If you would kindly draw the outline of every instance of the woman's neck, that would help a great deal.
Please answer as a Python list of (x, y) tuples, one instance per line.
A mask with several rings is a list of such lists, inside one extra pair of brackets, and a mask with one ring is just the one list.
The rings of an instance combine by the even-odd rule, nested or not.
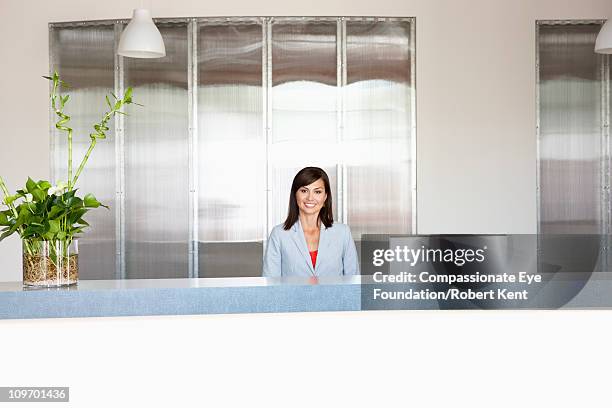
[(317, 229), (319, 229), (320, 225), (319, 214), (304, 214), (300, 213), (299, 218), (301, 226), (304, 231), (311, 231)]

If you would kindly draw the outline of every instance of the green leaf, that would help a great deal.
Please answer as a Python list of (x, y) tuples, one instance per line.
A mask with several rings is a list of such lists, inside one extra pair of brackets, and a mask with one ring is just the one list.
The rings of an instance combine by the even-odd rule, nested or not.
[(29, 236), (37, 234), (43, 234), (44, 232), (44, 228), (39, 226), (29, 226), (24, 230), (23, 235)]
[(29, 217), (30, 213), (30, 212), (29, 208), (25, 205), (19, 205), (16, 209), (19, 215), (19, 218), (25, 218)]
[(8, 218), (4, 213), (0, 213), (0, 226), (6, 226), (10, 225)]
[(44, 217), (37, 215), (33, 215), (29, 218), (29, 222), (33, 224), (35, 223), (41, 225), (44, 221)]
[(87, 208), (83, 208), (72, 212), (69, 216), (69, 220), (70, 224), (74, 224), (75, 223), (85, 215), (89, 210)]
[(85, 196), (83, 202), (84, 206), (90, 208), (98, 208), (101, 204), (97, 200), (94, 195), (90, 193)]
[(78, 234), (82, 232), (84, 228), (78, 227), (80, 228), (76, 228), (72, 230), (71, 229), (71, 233), (74, 235)]
[(44, 212), (45, 205), (44, 200), (42, 202), (36, 203), (30, 202), (24, 203), (28, 208), (29, 211), (34, 214), (38, 215), (42, 215)]
[(6, 238), (14, 233), (14, 231), (8, 230), (9, 231), (5, 231), (1, 236), (0, 234), (0, 241), (4, 240)]
[(69, 95), (65, 95), (64, 97), (60, 96), (60, 109), (63, 109), (65, 105), (69, 98)]
[(12, 225), (8, 232), (10, 233), (9, 235), (17, 231), (17, 230), (22, 224), (22, 223), (20, 224), (16, 222), (16, 223)]
[(32, 195), (36, 201), (44, 201), (47, 196), (47, 195), (45, 192), (38, 188), (36, 188), (31, 191), (31, 193)]
[(78, 197), (73, 197), (68, 200), (70, 208), (74, 210), (74, 209), (78, 209), (83, 207), (83, 200), (82, 200)]
[(64, 214), (65, 211), (66, 210), (56, 205), (52, 205), (51, 209), (48, 214), (48, 218), (51, 219), (57, 218), (59, 216)]
[(54, 234), (59, 232), (60, 230), (60, 222), (57, 220), (50, 220), (48, 221), (49, 225), (49, 232)]
[(50, 188), (52, 187), (51, 183), (45, 180), (40, 180), (38, 183), (39, 188), (46, 191)]
[(83, 201), (78, 197), (71, 197), (62, 202), (60, 202), (65, 208), (70, 209), (82, 208), (83, 206)]
[(15, 201), (18, 197), (18, 196), (14, 195), (16, 196), (9, 196), (5, 197), (4, 202), (8, 205), (9, 205)]
[(66, 238), (66, 233), (63, 231), (61, 231), (57, 233), (57, 239), (62, 240)]
[(124, 101), (127, 105), (128, 104), (132, 103), (132, 99), (133, 89), (132, 87), (128, 87), (124, 95)]
[(105, 96), (107, 104), (108, 105), (111, 110), (112, 108), (112, 103), (111, 103), (109, 98), (108, 95)]
[(62, 197), (66, 200), (70, 198), (75, 196), (77, 190), (76, 189), (74, 190), (68, 191), (63, 194)]
[(26, 183), (26, 189), (30, 194), (37, 187), (36, 183), (30, 178), (28, 176), (28, 179)]
[(91, 225), (90, 224), (81, 218), (77, 220), (76, 223), (87, 226)]

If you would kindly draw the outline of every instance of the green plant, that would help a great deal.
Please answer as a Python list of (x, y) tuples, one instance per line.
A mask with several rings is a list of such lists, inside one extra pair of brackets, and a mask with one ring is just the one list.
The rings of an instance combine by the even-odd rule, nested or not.
[(102, 206), (108, 209), (91, 194), (87, 194), (82, 198), (77, 196), (76, 184), (98, 140), (105, 139), (109, 120), (117, 114), (126, 114), (121, 110), (125, 105), (132, 104), (132, 88), (128, 88), (121, 100), (113, 94), (114, 104), (107, 95), (106, 100), (109, 109), (98, 123), (93, 124), (94, 131), (90, 134), (90, 145), (75, 173), (73, 174), (72, 151), (72, 129), (68, 125), (71, 118), (64, 111), (70, 96), (60, 94), (60, 87), (68, 87), (56, 72), (50, 77), (43, 77), (52, 81), (52, 89), (50, 95), (51, 105), (58, 119), (54, 127), (67, 134), (68, 146), (68, 169), (67, 180), (57, 182), (55, 186), (45, 180), (35, 181), (28, 178), (24, 189), (17, 190), (15, 194), (10, 194), (2, 177), (0, 177), (0, 188), (4, 196), (2, 203), (8, 208), (0, 213), (0, 241), (17, 232), (24, 241), (24, 248), (29, 255), (34, 255), (34, 249), (39, 241), (64, 241), (66, 246), (89, 225), (83, 218), (89, 210)]

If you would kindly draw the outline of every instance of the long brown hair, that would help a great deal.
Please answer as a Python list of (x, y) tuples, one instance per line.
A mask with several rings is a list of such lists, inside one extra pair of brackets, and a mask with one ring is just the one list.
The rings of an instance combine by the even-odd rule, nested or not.
[(289, 230), (297, 221), (299, 217), (299, 209), (296, 198), (296, 193), (299, 188), (309, 185), (318, 180), (322, 179), (327, 197), (325, 202), (319, 213), (319, 220), (329, 229), (333, 223), (332, 197), (329, 179), (325, 171), (317, 167), (305, 167), (297, 173), (293, 180), (289, 200), (289, 204), (288, 215), (284, 223), (284, 229)]

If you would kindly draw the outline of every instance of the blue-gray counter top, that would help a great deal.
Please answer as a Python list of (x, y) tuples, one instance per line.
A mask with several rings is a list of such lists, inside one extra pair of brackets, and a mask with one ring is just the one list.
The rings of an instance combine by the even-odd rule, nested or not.
[(70, 287), (47, 289), (24, 289), (21, 282), (0, 282), (0, 319), (13, 319), (67, 317), (173, 315), (266, 312), (349, 311), (360, 311), (360, 276), (321, 279), (316, 283), (307, 279), (285, 278), (224, 278), (168, 279), (102, 280), (84, 280)]

